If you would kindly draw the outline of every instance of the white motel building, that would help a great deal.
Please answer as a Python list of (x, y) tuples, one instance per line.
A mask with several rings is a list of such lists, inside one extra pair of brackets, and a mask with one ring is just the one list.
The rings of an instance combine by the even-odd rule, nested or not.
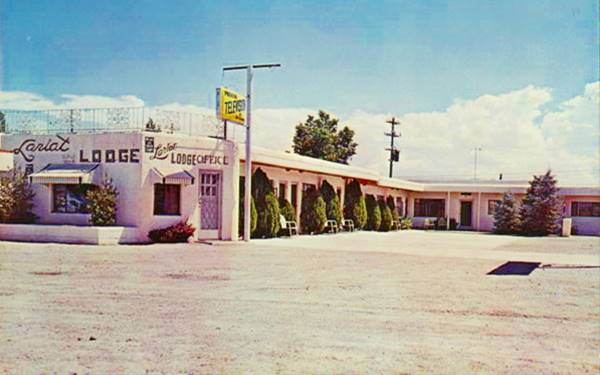
[[(0, 239), (84, 243), (148, 243), (148, 231), (165, 227), (186, 220), (197, 228), (195, 239), (238, 240), (239, 180), (244, 174), (244, 147), (222, 136), (223, 125), (197, 114), (163, 111), (144, 108), (114, 108), (43, 111), (4, 111), (0, 138), (0, 173), (7, 173), (16, 167), (26, 172), (35, 192), (34, 211), (38, 218), (35, 224), (0, 224)], [(489, 182), (420, 182), (384, 177), (368, 170), (288, 153), (254, 147), (252, 154), (252, 169), (261, 168), (273, 182), (277, 194), (291, 202), (296, 209), (299, 226), (302, 193), (308, 186), (319, 186), (325, 179), (337, 190), (343, 204), (345, 185), (352, 180), (359, 180), (364, 194), (394, 198), (400, 215), (413, 218), (413, 226), (419, 228), (427, 218), (445, 217), (454, 220), (459, 230), (493, 231), (493, 208), (505, 192), (512, 192), (517, 199), (523, 198), (528, 182), (493, 181)], [(570, 217), (578, 234), (600, 235), (600, 188), (559, 186), (563, 204), (563, 217)], [(111, 178), (119, 193), (116, 227), (94, 227), (89, 224), (90, 214), (86, 212), (85, 193), (93, 184), (99, 184), (104, 177)], [(147, 118), (152, 118), (159, 131), (147, 131)]]

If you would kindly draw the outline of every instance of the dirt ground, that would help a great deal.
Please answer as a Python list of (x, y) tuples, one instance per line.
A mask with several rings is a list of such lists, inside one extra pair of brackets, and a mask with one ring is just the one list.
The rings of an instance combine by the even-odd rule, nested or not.
[[(523, 239), (485, 235), (429, 234), (415, 231), (390, 234), (367, 233), (253, 242), (248, 245), (206, 245), (198, 244), (104, 247), (0, 242), (0, 372), (10, 374), (192, 373), (196, 374), (419, 373), (598, 374), (600, 370), (600, 269), (588, 263), (600, 258), (600, 239), (591, 237), (544, 239)], [(536, 269), (528, 276), (490, 276), (485, 274), (511, 258), (511, 254), (532, 257), (568, 256), (573, 260), (567, 268)], [(574, 268), (580, 259), (587, 267)]]

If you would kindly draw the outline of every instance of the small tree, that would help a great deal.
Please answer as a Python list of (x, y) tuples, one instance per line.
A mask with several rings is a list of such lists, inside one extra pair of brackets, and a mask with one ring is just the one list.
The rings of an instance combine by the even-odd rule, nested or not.
[(327, 220), (325, 203), (318, 190), (312, 187), (310, 187), (304, 194), (302, 199), (301, 220), (301, 227), (303, 232), (308, 233), (321, 233), (325, 226)]
[(10, 177), (3, 177), (0, 181), (0, 222), (9, 223), (32, 223), (38, 218), (33, 212), (33, 201), (35, 194), (24, 172), (19, 169), (15, 169)]
[(353, 180), (345, 186), (344, 218), (353, 220), (356, 229), (360, 229), (364, 228), (367, 222), (367, 213), (365, 199), (361, 190), (360, 184), (357, 180)]
[(380, 227), (381, 223), (381, 211), (379, 205), (376, 200), (374, 196), (368, 193), (365, 198), (366, 207), (367, 211), (367, 227), (366, 225), (367, 230), (378, 231)]
[(105, 176), (105, 177), (100, 185), (87, 191), (86, 196), (89, 211), (91, 215), (90, 220), (90, 224), (97, 226), (107, 226), (116, 224), (116, 219), (118, 196), (118, 192), (111, 179)]
[(560, 217), (560, 209), (561, 203), (558, 194), (557, 182), (549, 169), (544, 175), (534, 176), (522, 202), (520, 213), (522, 223), (521, 228), (523, 234), (543, 236), (554, 233), (558, 230), (558, 220)]
[(274, 193), (268, 193), (265, 197), (264, 202), (264, 206), (259, 210), (259, 214), (256, 233), (259, 237), (269, 238), (276, 237), (280, 228), (280, 210), (278, 201)]
[(384, 199), (379, 199), (378, 202), (381, 214), (381, 224), (379, 228), (379, 231), (386, 232), (392, 229), (392, 222), (393, 218), (392, 213), (387, 203)]
[(392, 220), (396, 221), (397, 223), (399, 220), (399, 216), (398, 211), (395, 204), (395, 200), (394, 197), (390, 196), (389, 195), (386, 199), (386, 203), (390, 210), (392, 216)]
[(500, 234), (511, 234), (518, 233), (521, 225), (519, 217), (519, 212), (517, 204), (512, 194), (508, 193), (505, 193), (500, 202), (495, 208), (494, 215), (494, 232)]
[(284, 216), (287, 221), (295, 221), (296, 219), (296, 215), (295, 210), (292, 204), (288, 201), (284, 199), (280, 201), (280, 214)]
[[(269, 179), (265, 172), (259, 167), (252, 176), (251, 187), (251, 195), (254, 197), (257, 208), (263, 206), (266, 196), (270, 193), (274, 193), (274, 189), (272, 183)], [(260, 208), (259, 213), (260, 215)]]
[[(239, 205), (238, 228), (238, 232), (240, 236), (243, 236), (244, 226), (244, 208), (245, 186), (244, 176), (240, 176), (239, 181)], [(257, 211), (254, 199), (251, 194), (250, 199), (250, 205), (251, 209), (250, 220), (250, 235), (252, 236), (256, 229), (257, 225)]]
[(320, 191), (321, 195), (324, 200), (326, 204), (326, 214), (328, 220), (335, 220), (337, 223), (341, 223), (341, 214), (339, 198), (337, 194), (332, 185), (327, 182), (329, 181), (323, 180)]

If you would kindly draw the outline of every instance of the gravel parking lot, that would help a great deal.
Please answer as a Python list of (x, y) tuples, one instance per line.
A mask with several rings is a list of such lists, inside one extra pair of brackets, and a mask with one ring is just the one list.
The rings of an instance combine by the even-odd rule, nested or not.
[[(556, 238), (522, 238), (475, 234), (410, 231), (391, 233), (361, 233), (255, 241), (249, 244), (195, 244), (103, 247), (0, 242), (0, 369), (4, 374), (75, 373), (195, 373), (495, 373), (596, 373), (600, 371), (600, 239), (591, 237)], [(486, 273), (511, 259), (563, 266), (534, 270), (529, 276), (491, 276)]]

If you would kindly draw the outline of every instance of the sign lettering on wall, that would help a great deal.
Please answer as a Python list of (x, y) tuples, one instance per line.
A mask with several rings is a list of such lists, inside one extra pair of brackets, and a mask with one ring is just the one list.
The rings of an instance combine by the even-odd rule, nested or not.
[(79, 162), (82, 163), (113, 163), (117, 162), (122, 163), (139, 163), (139, 154), (140, 150), (137, 148), (125, 149), (107, 149), (106, 150), (94, 149), (89, 152), (85, 150), (80, 150), (79, 155)]
[(156, 145), (153, 155), (149, 158), (152, 160), (169, 160), (171, 164), (186, 165), (198, 165), (202, 164), (215, 165), (229, 165), (229, 160), (227, 156), (222, 155), (206, 154), (183, 152), (177, 152), (177, 143), (169, 143), (165, 144), (160, 144)]
[(56, 134), (56, 139), (49, 138), (45, 141), (38, 142), (34, 139), (27, 139), (22, 142), (20, 146), (14, 149), (13, 152), (15, 155), (19, 155), (23, 157), (26, 162), (31, 162), (35, 159), (36, 153), (43, 152), (65, 152), (69, 151), (70, 143), (69, 137), (62, 137)]
[(233, 122), (241, 125), (245, 124), (245, 115), (246, 101), (244, 96), (233, 91), (222, 87), (223, 88), (217, 88), (216, 95), (216, 108), (217, 116), (220, 120)]

